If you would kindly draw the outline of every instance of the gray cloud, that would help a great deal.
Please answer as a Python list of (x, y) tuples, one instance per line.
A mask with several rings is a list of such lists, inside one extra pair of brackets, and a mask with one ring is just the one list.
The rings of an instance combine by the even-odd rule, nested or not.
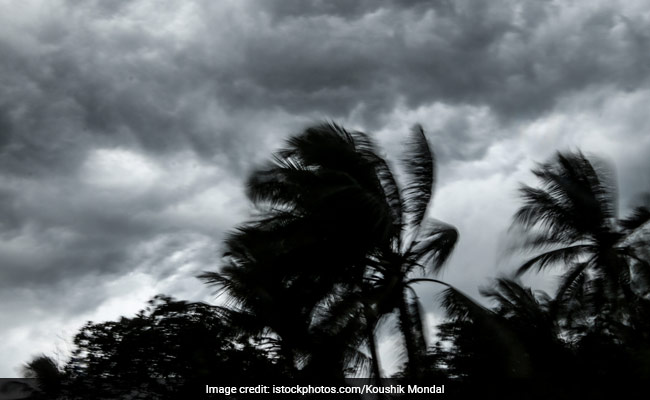
[[(497, 259), (498, 240), (517, 204), (514, 196), (518, 182), (531, 182), (530, 167), (560, 149), (580, 147), (611, 159), (617, 166), (623, 206), (628, 208), (638, 191), (649, 190), (650, 145), (645, 107), (650, 99), (647, 2), (502, 1), (239, 1), (235, 2), (189, 1), (97, 1), (59, 0), (46, 5), (0, 3), (0, 295), (4, 314), (10, 314), (12, 341), (0, 373), (7, 374), (30, 354), (20, 333), (30, 331), (46, 352), (50, 329), (72, 329), (85, 318), (108, 317), (134, 311), (155, 288), (184, 297), (207, 298), (209, 291), (191, 277), (198, 271), (215, 267), (219, 260), (218, 243), (224, 233), (249, 215), (241, 187), (244, 177), (290, 134), (326, 117), (363, 130), (375, 131), (392, 160), (399, 156), (399, 141), (414, 122), (423, 122), (440, 160), (440, 184), (433, 215), (461, 227), (462, 242), (445, 276), (469, 291), (505, 267), (486, 266), (485, 260)], [(51, 318), (39, 323), (43, 313)]]

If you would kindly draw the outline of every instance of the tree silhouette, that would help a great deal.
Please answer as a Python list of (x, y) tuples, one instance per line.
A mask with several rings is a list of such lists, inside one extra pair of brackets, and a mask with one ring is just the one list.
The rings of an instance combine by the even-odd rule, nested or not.
[[(421, 127), (416, 127), (412, 133), (404, 163), (407, 183), (402, 191), (387, 161), (382, 158), (370, 137), (360, 132), (350, 132), (334, 124), (310, 127), (288, 141), (288, 147), (276, 154), (273, 164), (253, 173), (248, 183), (248, 196), (260, 212), (259, 218), (239, 228), (226, 242), (227, 264), (219, 271), (202, 274), (204, 280), (226, 292), (234, 303), (233, 312), (243, 319), (256, 322), (258, 333), (268, 328), (277, 336), (278, 351), (290, 367), (312, 360), (315, 332), (324, 326), (330, 327), (328, 337), (337, 339), (338, 359), (358, 360), (356, 348), (365, 339), (373, 356), (373, 373), (378, 374), (374, 329), (382, 316), (397, 310), (411, 368), (422, 364), (422, 355), (426, 350), (419, 306), (411, 285), (426, 280), (420, 277), (414, 280), (412, 274), (416, 270), (439, 271), (456, 242), (458, 232), (451, 226), (425, 218), (432, 195), (435, 178), (434, 158)], [(352, 320), (365, 324), (364, 338), (352, 334), (358, 330), (348, 330), (350, 334), (342, 343), (339, 327), (348, 327)], [(331, 321), (332, 317), (345, 322), (323, 325), (321, 321)]]
[(73, 339), (75, 347), (71, 358), (60, 371), (50, 358), (41, 356), (28, 363), (25, 370), (25, 377), (36, 377), (41, 398), (85, 399), (90, 398), (104, 399), (131, 398), (166, 399), (195, 398), (208, 383), (225, 386), (241, 381), (242, 377), (265, 377), (271, 380), (281, 380), (282, 376), (264, 350), (258, 347), (251, 341), (232, 330), (221, 309), (206, 304), (178, 301), (166, 296), (157, 296), (149, 302), (149, 306), (134, 317), (95, 324), (88, 322)]
[(494, 309), (487, 309), (451, 288), (446, 291), (443, 303), (452, 319), (441, 326), (437, 348), (442, 363), (453, 378), (468, 384), (489, 376), (494, 383), (514, 376), (516, 381), (509, 380), (500, 393), (504, 398), (530, 396), (537, 398), (577, 397), (592, 398), (611, 398), (622, 385), (631, 390), (640, 389), (650, 376), (650, 335), (648, 289), (648, 250), (647, 231), (642, 230), (650, 216), (647, 207), (639, 207), (626, 219), (618, 220), (615, 187), (610, 170), (578, 153), (557, 154), (555, 159), (532, 171), (543, 182), (539, 188), (524, 186), (521, 190), (524, 204), (515, 215), (514, 227), (521, 227), (524, 234), (520, 249), (538, 251), (536, 255), (519, 267), (516, 276), (531, 270), (540, 271), (552, 266), (565, 270), (554, 298), (523, 286), (515, 279), (501, 278), (480, 292), (495, 303)]
[[(395, 198), (393, 212), (398, 218), (401, 229), (394, 231), (389, 243), (382, 243), (371, 257), (369, 281), (373, 284), (367, 294), (373, 301), (379, 316), (397, 310), (400, 327), (405, 344), (408, 362), (403, 372), (406, 377), (421, 378), (430, 367), (424, 359), (428, 348), (423, 322), (422, 308), (413, 286), (418, 283), (427, 282), (449, 286), (444, 282), (426, 277), (438, 273), (453, 250), (459, 234), (453, 226), (425, 217), (433, 196), (435, 184), (435, 158), (421, 127), (416, 125), (411, 133), (403, 160), (406, 185), (402, 191), (395, 184)], [(390, 182), (396, 182), (391, 176)]]
[[(0, 387), (30, 392), (30, 398), (150, 398), (154, 399), (191, 398), (208, 382), (228, 384), (232, 382), (252, 383), (251, 379), (279, 382), (287, 378), (296, 383), (326, 383), (344, 385), (346, 377), (370, 372), (376, 379), (381, 377), (376, 335), (377, 327), (395, 314), (407, 361), (395, 378), (429, 383), (450, 382), (449, 398), (490, 397), (495, 392), (499, 398), (611, 398), (625, 381), (625, 388), (640, 390), (650, 377), (650, 208), (638, 206), (628, 218), (618, 219), (615, 187), (610, 170), (580, 153), (563, 153), (532, 171), (541, 181), (540, 187), (523, 186), (521, 192), (524, 204), (515, 215), (513, 226), (522, 233), (518, 249), (536, 252), (510, 277), (500, 277), (479, 291), (492, 305), (486, 306), (435, 277), (449, 257), (459, 236), (455, 228), (427, 216), (435, 186), (435, 158), (421, 127), (416, 126), (410, 134), (402, 164), (403, 187), (369, 135), (327, 124), (312, 127), (289, 139), (286, 149), (276, 152), (273, 162), (251, 173), (246, 193), (255, 207), (255, 215), (225, 238), (223, 264), (218, 272), (205, 272), (199, 277), (226, 295), (226, 304), (218, 307), (157, 296), (135, 317), (85, 325), (75, 337), (72, 358), (61, 368), (48, 356), (38, 356), (25, 366), (24, 375), (35, 379), (36, 389), (29, 382), (11, 381)], [(439, 326), (437, 343), (428, 345), (422, 305), (414, 288), (423, 282), (445, 286), (441, 303), (449, 319)], [(529, 271), (542, 271), (553, 266), (564, 272), (554, 298), (523, 285), (517, 277)]]
[(542, 270), (548, 267), (559, 265), (565, 271), (555, 297), (557, 305), (579, 303), (582, 310), (589, 307), (598, 313), (600, 321), (627, 318), (641, 298), (646, 295), (650, 284), (650, 263), (639, 254), (639, 248), (629, 240), (650, 218), (650, 210), (646, 207), (639, 207), (626, 219), (617, 219), (617, 197), (611, 171), (601, 163), (590, 162), (582, 153), (558, 153), (553, 161), (540, 166), (532, 172), (541, 180), (541, 188), (525, 186), (521, 189), (524, 204), (515, 215), (514, 224), (523, 228), (527, 237), (522, 247), (525, 251), (542, 251), (519, 267), (517, 274), (522, 274), (530, 270)]
[(13, 398), (36, 400), (58, 398), (62, 391), (65, 379), (65, 375), (55, 360), (48, 356), (41, 354), (22, 366), (22, 375), (24, 379), (11, 380), (0, 384), (0, 395), (4, 397), (6, 393)]

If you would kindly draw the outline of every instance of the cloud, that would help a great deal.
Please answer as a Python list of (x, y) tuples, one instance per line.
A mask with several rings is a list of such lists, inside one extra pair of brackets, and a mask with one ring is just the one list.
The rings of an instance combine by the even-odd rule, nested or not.
[[(461, 241), (444, 277), (470, 291), (496, 273), (510, 268), (498, 263), (499, 241), (517, 204), (516, 191), (519, 182), (534, 183), (528, 170), (558, 149), (579, 148), (609, 158), (617, 167), (622, 211), (631, 206), (638, 191), (649, 190), (650, 147), (645, 107), (650, 99), (647, 1), (494, 1), (262, 1), (100, 1), (56, 0), (44, 4), (38, 1), (0, 2), (0, 243), (0, 303), (9, 319), (11, 339), (0, 374), (7, 376), (34, 351), (46, 350), (53, 331), (72, 330), (87, 318), (107, 318), (137, 310), (145, 297), (160, 290), (183, 298), (210, 299), (210, 291), (192, 277), (200, 270), (215, 268), (219, 261), (219, 242), (225, 232), (250, 215), (242, 187), (246, 174), (270, 156), (288, 135), (323, 119), (332, 119), (353, 128), (374, 132), (391, 160), (399, 159), (402, 139), (413, 123), (422, 122), (439, 158), (439, 183), (432, 214), (461, 228)], [(27, 337), (38, 338), (38, 349), (27, 346)]]

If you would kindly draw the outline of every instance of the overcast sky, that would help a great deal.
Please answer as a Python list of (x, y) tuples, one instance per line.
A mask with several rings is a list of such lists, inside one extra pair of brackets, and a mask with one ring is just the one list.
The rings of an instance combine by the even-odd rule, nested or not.
[[(329, 120), (374, 134), (389, 159), (398, 160), (406, 134), (414, 123), (422, 123), (439, 159), (439, 182), (431, 215), (457, 226), (461, 241), (442, 278), (472, 294), (490, 278), (513, 270), (512, 262), (499, 256), (517, 202), (516, 191), (520, 183), (535, 184), (529, 169), (558, 150), (577, 149), (601, 156), (617, 166), (621, 211), (626, 212), (641, 192), (650, 190), (650, 0), (531, 1), (249, 0), (94, 0), (0, 1), (0, 377), (18, 376), (18, 367), (40, 351), (64, 358), (74, 334), (86, 320), (101, 321), (135, 313), (153, 294), (164, 293), (180, 298), (213, 301), (212, 292), (194, 277), (199, 271), (218, 269), (220, 241), (225, 232), (247, 219), (250, 210), (242, 191), (244, 178), (290, 135), (315, 122)], [(527, 279), (538, 288), (553, 288), (549, 276)], [(433, 296), (425, 290), (422, 300), (433, 304)]]

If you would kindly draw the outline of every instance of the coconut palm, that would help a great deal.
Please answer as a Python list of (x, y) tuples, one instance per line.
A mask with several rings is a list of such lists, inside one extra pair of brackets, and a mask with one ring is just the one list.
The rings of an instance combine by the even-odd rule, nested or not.
[[(581, 152), (569, 153), (558, 153), (551, 162), (539, 165), (533, 172), (541, 182), (540, 187), (523, 186), (520, 191), (525, 204), (515, 214), (514, 225), (522, 228), (526, 236), (521, 249), (538, 253), (518, 268), (517, 275), (531, 270), (540, 271), (549, 267), (558, 266), (564, 270), (555, 298), (555, 305), (570, 304), (586, 300), (579, 295), (590, 292), (589, 301), (601, 317), (619, 315), (624, 310), (630, 311), (641, 297), (646, 296), (650, 281), (650, 265), (639, 252), (639, 248), (633, 239), (636, 233), (650, 218), (650, 210), (646, 207), (639, 207), (627, 219), (618, 219), (617, 195), (611, 172), (602, 162), (590, 161)], [(631, 306), (624, 306), (623, 301)]]
[[(534, 394), (534, 398), (560, 398), (571, 389), (572, 377), (577, 375), (576, 369), (579, 364), (566, 342), (560, 339), (558, 326), (551, 309), (552, 300), (546, 293), (523, 286), (518, 280), (503, 277), (495, 280), (491, 286), (480, 290), (481, 294), (493, 302), (493, 308), (487, 308), (465, 296), (458, 296), (457, 290), (450, 288), (444, 292), (443, 305), (448, 312), (449, 320), (439, 326), (437, 349), (439, 359), (452, 381), (456, 381), (462, 397), (478, 397), (487, 390), (498, 390), (501, 398), (526, 398)], [(585, 376), (583, 369), (580, 376)], [(504, 379), (509, 383), (504, 385)]]
[[(238, 320), (255, 321), (261, 333), (267, 328), (274, 336), (271, 341), (289, 370), (295, 365), (308, 363), (316, 343), (321, 342), (326, 328), (322, 321), (335, 321), (327, 312), (334, 300), (341, 301), (341, 293), (349, 293), (363, 279), (365, 250), (374, 242), (385, 241), (393, 221), (385, 216), (389, 206), (381, 203), (386, 197), (376, 171), (382, 168), (382, 159), (376, 156), (363, 135), (354, 136), (334, 125), (307, 129), (305, 133), (290, 140), (288, 149), (277, 153), (274, 164), (254, 173), (249, 180), (248, 195), (259, 210), (260, 218), (240, 228), (226, 240), (226, 266), (218, 273), (207, 273), (202, 276), (207, 282), (218, 285), (233, 299)], [(337, 318), (351, 320), (348, 314), (340, 313)], [(341, 351), (340, 358), (348, 358), (346, 351)], [(342, 326), (338, 321), (329, 327)], [(329, 356), (337, 352), (330, 348)]]
[[(389, 165), (366, 134), (348, 131), (337, 125), (326, 124), (307, 129), (288, 141), (288, 147), (276, 154), (273, 164), (252, 174), (248, 182), (248, 196), (261, 214), (259, 218), (241, 228), (226, 241), (227, 264), (219, 273), (211, 272), (201, 276), (206, 282), (220, 286), (238, 306), (238, 311), (264, 317), (259, 325), (271, 329), (290, 364), (296, 361), (296, 351), (302, 346), (308, 349), (310, 345), (288, 337), (297, 336), (309, 342), (315, 326), (323, 326), (328, 310), (340, 308), (351, 312), (336, 314), (340, 320), (365, 322), (367, 340), (376, 365), (376, 348), (374, 342), (374, 328), (384, 315), (397, 310), (410, 366), (421, 365), (421, 356), (426, 348), (418, 302), (412, 285), (423, 281), (440, 282), (423, 276), (413, 276), (416, 271), (437, 273), (450, 254), (457, 239), (457, 231), (450, 226), (425, 217), (432, 197), (435, 178), (434, 156), (420, 126), (413, 129), (404, 161), (406, 186), (400, 189)], [(349, 348), (360, 340), (352, 336), (341, 347), (341, 357), (349, 357)], [(274, 304), (276, 297), (291, 299), (285, 304)], [(376, 375), (379, 367), (374, 364), (373, 370)], [(347, 326), (338, 322), (335, 326)]]
[(427, 217), (427, 211), (433, 198), (436, 171), (435, 158), (421, 126), (414, 126), (408, 141), (405, 155), (402, 159), (406, 184), (402, 190), (396, 186), (394, 191), (396, 200), (393, 213), (396, 217), (401, 229), (394, 231), (388, 242), (376, 248), (376, 253), (371, 255), (369, 264), (371, 267), (368, 279), (373, 283), (368, 297), (374, 299), (380, 316), (397, 310), (400, 329), (404, 340), (408, 362), (404, 371), (407, 376), (421, 377), (427, 368), (425, 357), (428, 348), (421, 304), (414, 288), (416, 284), (425, 282), (449, 286), (445, 283), (427, 276), (434, 276), (440, 271), (453, 250), (459, 235), (453, 226)]

